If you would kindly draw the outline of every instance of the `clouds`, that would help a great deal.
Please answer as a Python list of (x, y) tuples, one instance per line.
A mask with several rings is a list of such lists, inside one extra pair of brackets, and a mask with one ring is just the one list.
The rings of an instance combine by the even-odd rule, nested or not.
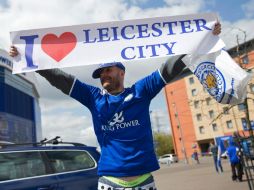
[(169, 120), (168, 122), (168, 114), (167, 110), (155, 109), (150, 111), (151, 123), (153, 131), (153, 132), (164, 133), (171, 133), (171, 129), (169, 125), (168, 124)]
[[(15, 0), (0, 0), (0, 21), (1, 25), (0, 38), (0, 47), (4, 49), (8, 50), (10, 43), (9, 38), (9, 31), (39, 28), (62, 26), (92, 23), (99, 22), (162, 16), (179, 15), (204, 12), (207, 10), (218, 11), (213, 9), (216, 0), (207, 2), (204, 0), (191, 1), (187, 0), (129, 0), (77, 0), (73, 1), (69, 0), (46, 0), (42, 1), (26, 0), (19, 1)], [(91, 143), (96, 145), (94, 134), (92, 127), (91, 115), (89, 114), (87, 109), (58, 90), (50, 86), (48, 82), (37, 74), (39, 85), (39, 90), (41, 97), (43, 136), (48, 138), (60, 135), (64, 140), (82, 142), (87, 144)], [(253, 29), (254, 24), (253, 13), (254, 1), (252, 0), (239, 6), (245, 10), (246, 18), (242, 18), (234, 21), (221, 20), (223, 32), (221, 36), (229, 48), (236, 45), (236, 35), (238, 35), (242, 44), (244, 41), (244, 30), (248, 39), (254, 38)], [(126, 64), (127, 71), (125, 85), (129, 86), (139, 79), (157, 69), (165, 61), (165, 57), (155, 60), (145, 60), (141, 62), (130, 62)], [(64, 71), (71, 73), (87, 83), (98, 86), (100, 85), (99, 80), (93, 80), (90, 75), (96, 66), (85, 66), (87, 67), (66, 68)], [(165, 101), (163, 97), (156, 101), (157, 106), (159, 101)], [(161, 106), (162, 113), (167, 108)], [(168, 119), (168, 115), (164, 113), (164, 118)]]
[(88, 145), (97, 146), (97, 140), (96, 140), (92, 123), (90, 114), (86, 113), (86, 112), (82, 106), (70, 99), (55, 101), (57, 100), (42, 99), (40, 103), (41, 108), (42, 112), (42, 137), (48, 139), (53, 138), (56, 136), (60, 136), (63, 141), (81, 142)]
[(254, 19), (242, 19), (233, 23), (231, 22), (224, 21), (223, 24), (223, 28), (221, 36), (222, 38), (226, 43), (226, 49), (228, 49), (236, 46), (237, 44), (237, 39), (238, 37), (239, 44), (245, 43), (244, 42), (254, 38), (254, 33), (252, 32), (254, 24)]
[[(72, 1), (64, 0), (42, 1), (24, 0), (20, 1), (10, 0), (7, 2), (8, 6), (5, 5), (1, 7), (1, 13), (0, 22), (2, 26), (1, 29), (2, 29), (0, 37), (2, 43), (4, 47), (8, 47), (9, 41), (9, 31), (28, 29), (49, 27), (71, 25), (118, 20), (148, 17), (170, 15), (194, 13), (200, 10), (199, 4), (200, 0), (190, 4), (188, 1), (180, 1), (182, 3), (170, 5), (170, 1), (160, 7), (143, 9), (142, 7), (137, 6), (137, 4), (144, 1), (139, 1), (134, 4), (128, 3), (123, 0), (88, 0), (84, 1), (80, 0)], [(147, 1), (147, 3), (151, 3), (153, 1)]]
[[(128, 8), (122, 12), (120, 19), (130, 19), (143, 18), (164, 16), (168, 16), (179, 15), (196, 13), (201, 10), (201, 8), (204, 4), (202, 0), (193, 1), (183, 0), (164, 0), (163, 3), (161, 1), (161, 6), (151, 7), (153, 6), (151, 5), (155, 3), (151, 0), (136, 0), (134, 5), (129, 6), (124, 8)], [(145, 6), (148, 8), (142, 8), (142, 4), (151, 4), (150, 6)]]
[(246, 17), (248, 18), (252, 18), (254, 15), (254, 0), (250, 0), (250, 1), (242, 5), (242, 7), (245, 12)]

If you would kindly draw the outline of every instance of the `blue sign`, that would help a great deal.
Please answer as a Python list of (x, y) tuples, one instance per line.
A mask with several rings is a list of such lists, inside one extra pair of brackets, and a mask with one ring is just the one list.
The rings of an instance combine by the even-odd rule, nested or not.
[(220, 147), (221, 151), (221, 153), (225, 152), (227, 148), (226, 146), (230, 144), (228, 143), (234, 140), (233, 139), (232, 136), (223, 136), (219, 137), (216, 137), (216, 140), (215, 138), (217, 146)]
[(11, 67), (12, 67), (13, 64), (12, 61), (11, 61), (8, 59), (2, 56), (0, 56), (0, 63), (6, 64), (7, 65)]

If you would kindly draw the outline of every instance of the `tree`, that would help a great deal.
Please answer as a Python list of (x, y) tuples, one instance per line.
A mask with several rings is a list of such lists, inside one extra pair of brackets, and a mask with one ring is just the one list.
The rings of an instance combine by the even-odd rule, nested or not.
[(154, 135), (154, 139), (156, 143), (155, 145), (156, 147), (156, 152), (157, 156), (160, 156), (168, 153), (172, 153), (172, 150), (174, 150), (173, 145), (172, 139), (172, 135), (167, 134), (163, 133), (155, 133)]

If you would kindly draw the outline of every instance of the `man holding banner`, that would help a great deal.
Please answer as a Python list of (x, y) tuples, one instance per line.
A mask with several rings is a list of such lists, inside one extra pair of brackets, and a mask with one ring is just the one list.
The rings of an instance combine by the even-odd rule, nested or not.
[[(178, 55), (171, 58), (156, 71), (150, 75), (138, 81), (129, 88), (124, 88), (125, 66), (120, 62), (112, 62), (99, 65), (97, 69), (93, 72), (92, 77), (96, 79), (99, 78), (103, 89), (98, 88), (82, 82), (77, 79), (73, 76), (65, 73), (58, 69), (54, 69), (37, 71), (40, 75), (44, 77), (54, 86), (59, 89), (64, 93), (75, 99), (88, 108), (92, 114), (94, 129), (101, 148), (101, 156), (98, 167), (98, 175), (100, 176), (98, 184), (98, 190), (129, 189), (155, 190), (156, 189), (153, 177), (150, 173), (160, 168), (155, 154), (149, 111), (149, 106), (151, 101), (160, 91), (164, 86), (175, 78), (184, 69), (185, 65), (181, 59), (185, 56), (183, 55)], [(212, 32), (215, 36), (221, 32), (221, 25), (216, 23)], [(13, 45), (10, 50), (10, 55), (14, 57), (20, 54)]]

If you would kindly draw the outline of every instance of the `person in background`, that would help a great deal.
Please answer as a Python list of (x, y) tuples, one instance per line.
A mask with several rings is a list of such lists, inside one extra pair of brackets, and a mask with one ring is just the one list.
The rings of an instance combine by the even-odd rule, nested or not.
[(231, 166), (232, 174), (232, 180), (234, 181), (238, 179), (240, 181), (242, 181), (243, 169), (241, 161), (239, 155), (240, 154), (239, 149), (232, 140), (231, 142), (230, 140), (229, 145), (226, 150), (228, 155)]
[(222, 174), (223, 170), (223, 167), (222, 167), (220, 155), (218, 155), (218, 146), (214, 144), (216, 143), (212, 142), (210, 144), (209, 150), (210, 148), (210, 151), (212, 154), (213, 159), (215, 168), (217, 173), (221, 172)]
[(198, 164), (200, 164), (198, 153), (196, 149), (195, 148), (192, 156), (193, 158), (197, 163)]

